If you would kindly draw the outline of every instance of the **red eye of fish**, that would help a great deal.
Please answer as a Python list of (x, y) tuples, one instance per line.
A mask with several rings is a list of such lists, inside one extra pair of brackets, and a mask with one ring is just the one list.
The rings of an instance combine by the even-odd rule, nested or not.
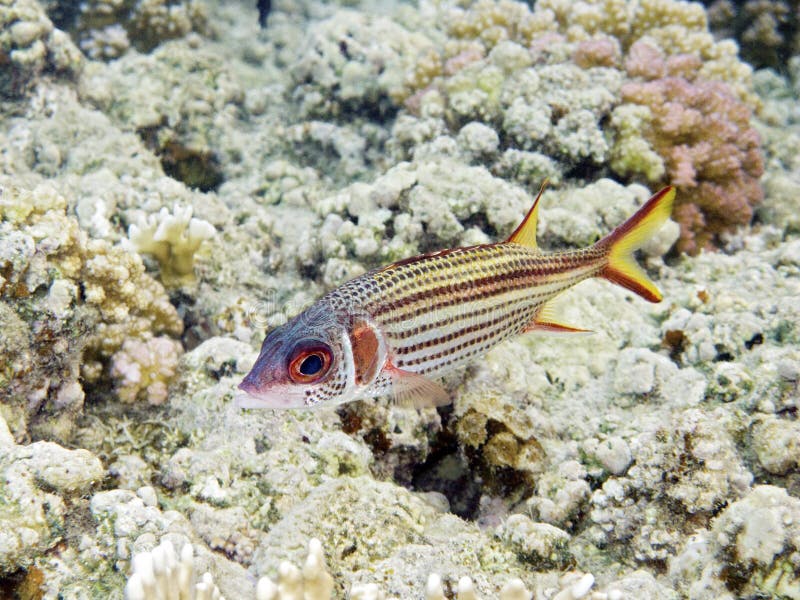
[(289, 375), (293, 382), (298, 383), (313, 383), (319, 380), (327, 374), (332, 362), (332, 354), (329, 348), (322, 346), (315, 346), (296, 350), (289, 364)]

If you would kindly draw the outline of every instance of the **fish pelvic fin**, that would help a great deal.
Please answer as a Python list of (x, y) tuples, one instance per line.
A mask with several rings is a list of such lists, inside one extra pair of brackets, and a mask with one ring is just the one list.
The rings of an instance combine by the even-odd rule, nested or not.
[(538, 209), (540, 200), (545, 189), (548, 183), (548, 179), (545, 179), (535, 200), (524, 219), (504, 243), (515, 243), (526, 246), (533, 249), (538, 249), (537, 240)]
[(607, 264), (599, 276), (628, 289), (651, 302), (661, 302), (663, 295), (634, 259), (633, 253), (658, 231), (661, 226), (671, 215), (675, 196), (675, 187), (667, 186), (652, 196), (634, 215), (597, 243), (597, 247), (605, 248), (607, 252)]

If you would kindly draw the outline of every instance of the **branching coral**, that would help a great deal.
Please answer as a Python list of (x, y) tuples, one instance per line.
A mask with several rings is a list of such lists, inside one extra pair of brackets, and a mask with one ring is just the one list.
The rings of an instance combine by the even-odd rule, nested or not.
[(279, 567), (277, 584), (266, 577), (259, 579), (256, 590), (256, 600), (291, 600), (295, 598), (304, 598), (310, 600), (330, 600), (334, 587), (334, 580), (327, 570), (321, 543), (315, 537), (309, 541), (307, 558), (301, 570), (285, 560)]
[(719, 36), (735, 38), (740, 45), (742, 57), (756, 67), (766, 67), (780, 68), (785, 65), (785, 57), (795, 54), (800, 45), (800, 2), (796, 0), (702, 0), (708, 9), (710, 23), (713, 31)]
[[(734, 42), (715, 41), (708, 29), (706, 13), (700, 4), (670, 0), (581, 0), (541, 0), (532, 8), (507, 0), (481, 0), (466, 8), (440, 6), (438, 27), (449, 37), (438, 46), (438, 61), (427, 56), (406, 76), (405, 105), (416, 118), (397, 119), (392, 144), (402, 159), (446, 149), (444, 134), (453, 137), (466, 125), (483, 124), (495, 130), (498, 140), (487, 152), (475, 152), (466, 135), (458, 134), (462, 154), (472, 161), (489, 164), (495, 173), (532, 183), (524, 171), (533, 168), (540, 178), (578, 171), (584, 176), (610, 163), (618, 175), (644, 177), (650, 185), (672, 183), (680, 187), (677, 215), (683, 230), (679, 250), (693, 253), (717, 245), (719, 235), (751, 220), (753, 207), (762, 197), (758, 181), (763, 169), (759, 138), (750, 125), (750, 108), (757, 103), (752, 91), (750, 67), (738, 59)], [(557, 163), (552, 174), (537, 152)]]
[(189, 544), (184, 545), (180, 552), (180, 558), (176, 557), (174, 546), (167, 540), (164, 540), (150, 552), (139, 553), (133, 559), (133, 570), (125, 589), (126, 600), (224, 600), (214, 582), (211, 574), (207, 572), (201, 576), (199, 582), (195, 582), (193, 547)]
[(353, 111), (364, 109), (373, 114), (383, 115), (396, 109), (393, 100), (402, 89), (404, 73), (412, 68), (418, 57), (430, 56), (431, 44), (423, 35), (410, 32), (390, 19), (348, 11), (340, 11), (332, 17), (312, 27), (297, 61), (290, 69), (297, 84), (293, 94), (300, 102), (301, 113), (308, 116), (321, 115), (342, 116)]
[[(126, 600), (224, 600), (210, 573), (206, 573), (196, 582), (193, 548), (190, 544), (183, 545), (178, 559), (173, 545), (168, 540), (164, 540), (151, 551), (137, 554), (133, 560), (133, 568), (125, 589)], [(267, 577), (259, 578), (254, 595), (257, 600), (330, 600), (334, 590), (334, 580), (327, 569), (321, 544), (318, 539), (310, 539), (308, 546), (308, 554), (302, 570), (286, 560), (280, 565), (277, 584)], [(499, 600), (530, 600), (533, 596), (520, 579), (512, 579), (499, 591)], [(386, 597), (382, 590), (375, 584), (355, 584), (347, 597), (364, 600), (380, 600)], [(425, 587), (425, 600), (445, 600), (441, 576), (430, 574)], [(456, 600), (478, 600), (472, 580), (468, 577), (462, 577), (457, 583)], [(569, 592), (585, 588), (587, 592), (594, 582), (592, 575), (585, 575), (577, 586), (573, 581), (558, 598), (564, 600), (583, 597), (584, 593), (575, 595)]]
[(138, 252), (153, 255), (158, 261), (161, 267), (160, 278), (165, 285), (174, 285), (193, 277), (194, 256), (204, 241), (214, 236), (215, 228), (206, 221), (192, 217), (192, 206), (182, 207), (175, 204), (172, 213), (165, 207), (156, 215), (150, 215), (129, 226), (128, 235), (131, 246)]
[(764, 197), (758, 179), (764, 170), (759, 135), (750, 125), (750, 109), (737, 98), (726, 84), (695, 78), (693, 74), (700, 65), (699, 59), (689, 55), (679, 55), (667, 58), (655, 47), (646, 42), (637, 42), (631, 49), (625, 64), (628, 74), (645, 80), (626, 83), (621, 90), (623, 104), (614, 111), (611, 124), (616, 130), (616, 141), (612, 155), (611, 166), (621, 174), (642, 175), (653, 183), (669, 182), (679, 188), (675, 217), (681, 226), (681, 237), (677, 249), (693, 254), (717, 245), (719, 235), (751, 221), (754, 206)]

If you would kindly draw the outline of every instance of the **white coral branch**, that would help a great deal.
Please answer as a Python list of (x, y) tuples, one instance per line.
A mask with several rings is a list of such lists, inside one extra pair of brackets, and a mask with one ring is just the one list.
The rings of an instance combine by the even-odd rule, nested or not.
[(168, 540), (164, 540), (151, 551), (138, 554), (133, 558), (133, 570), (125, 589), (125, 600), (224, 600), (210, 573), (205, 573), (198, 583), (194, 584), (194, 557), (192, 545), (187, 544), (182, 547), (179, 562), (176, 556), (174, 547)]
[(192, 217), (193, 211), (192, 206), (182, 207), (175, 203), (172, 213), (164, 207), (157, 214), (139, 218), (138, 222), (130, 225), (128, 231), (129, 244), (138, 252), (153, 255), (158, 261), (162, 270), (162, 278), (184, 277), (193, 274), (194, 256), (203, 242), (213, 237), (216, 232), (212, 224), (206, 221)]

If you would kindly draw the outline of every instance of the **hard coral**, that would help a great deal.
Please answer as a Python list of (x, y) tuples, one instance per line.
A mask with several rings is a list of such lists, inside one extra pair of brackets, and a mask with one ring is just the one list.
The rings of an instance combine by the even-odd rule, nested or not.
[(48, 70), (64, 74), (75, 74), (79, 69), (83, 61), (82, 55), (65, 33), (55, 28), (39, 3), (34, 0), (19, 0), (0, 3), (0, 97), (4, 96), (15, 97), (27, 91), (39, 75)]
[(45, 184), (30, 191), (21, 189), (0, 180), (0, 237), (5, 241), (0, 247), (0, 320), (3, 324), (2, 357), (0, 364), (0, 397), (3, 401), (3, 409), (17, 438), (27, 437), (29, 421), (38, 428), (38, 436), (68, 437), (74, 419), (82, 408), (84, 396), (79, 377), (93, 381), (102, 373), (102, 365), (126, 340), (148, 333), (181, 333), (182, 323), (160, 284), (147, 275), (139, 256), (103, 241), (89, 238), (79, 229), (76, 219), (66, 216), (66, 199)]
[[(763, 194), (758, 179), (763, 172), (763, 158), (758, 134), (750, 125), (751, 111), (725, 83), (708, 81), (691, 75), (699, 65), (699, 59), (690, 55), (677, 55), (666, 59), (658, 49), (646, 42), (637, 42), (631, 49), (625, 65), (629, 75), (643, 79), (626, 83), (621, 90), (623, 105), (615, 109), (611, 124), (616, 127), (616, 142), (611, 165), (621, 174), (642, 175), (652, 183), (671, 183), (679, 189), (675, 217), (682, 227), (677, 249), (692, 254), (717, 246), (719, 235), (751, 221), (754, 206), (761, 201)], [(626, 121), (637, 110), (640, 128), (635, 132)], [(661, 164), (654, 160), (653, 153), (660, 157)]]
[(179, 358), (182, 352), (181, 344), (165, 336), (151, 337), (144, 340), (135, 339), (125, 340), (121, 349), (112, 358), (112, 376), (118, 380), (117, 392), (121, 400), (130, 403), (142, 398), (154, 406), (166, 402), (168, 385), (176, 372)]
[(193, 31), (204, 33), (208, 30), (206, 10), (203, 4), (194, 0), (139, 0), (122, 2), (118, 0), (94, 0), (79, 3), (68, 0), (51, 0), (46, 4), (49, 15), (59, 26), (69, 31), (76, 37), (82, 50), (91, 58), (107, 60), (117, 58), (126, 52), (131, 45), (141, 52), (148, 52), (165, 40), (182, 37)]
[(757, 67), (782, 68), (786, 61), (785, 57), (796, 54), (800, 44), (800, 2), (795, 0), (702, 0), (708, 8), (710, 26), (718, 36), (735, 38), (741, 49), (741, 57)]
[(128, 234), (131, 246), (138, 252), (153, 255), (159, 262), (161, 269), (161, 281), (167, 285), (176, 284), (193, 278), (194, 256), (204, 241), (214, 236), (215, 228), (206, 221), (192, 217), (193, 207), (180, 207), (176, 203), (171, 214), (165, 207), (156, 215), (150, 215), (129, 226)]

